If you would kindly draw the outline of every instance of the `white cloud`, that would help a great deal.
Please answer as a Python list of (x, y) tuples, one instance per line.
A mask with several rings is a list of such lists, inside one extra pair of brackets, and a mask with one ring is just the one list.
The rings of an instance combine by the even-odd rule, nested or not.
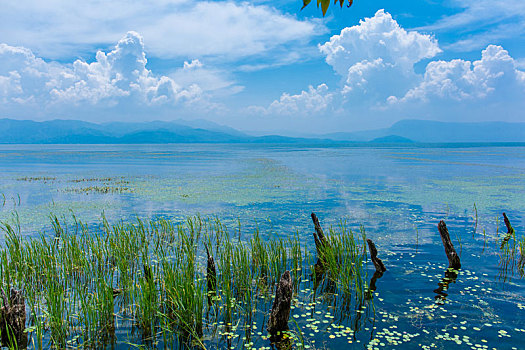
[(333, 94), (329, 92), (328, 86), (325, 84), (321, 84), (314, 88), (313, 86), (309, 86), (308, 91), (303, 91), (299, 94), (295, 95), (291, 95), (287, 93), (282, 94), (279, 100), (273, 101), (268, 108), (252, 106), (247, 109), (252, 113), (257, 114), (294, 116), (301, 117), (313, 114), (321, 114), (327, 111), (331, 106), (333, 98)]
[(129, 109), (133, 106), (150, 106), (187, 104), (197, 101), (201, 102), (202, 94), (201, 88), (195, 84), (183, 88), (172, 79), (166, 76), (156, 76), (146, 68), (147, 61), (142, 37), (137, 32), (128, 32), (109, 53), (98, 51), (95, 60), (90, 63), (80, 60), (68, 65), (54, 62), (49, 63), (35, 56), (30, 49), (0, 44), (0, 99), (3, 103), (1, 109), (5, 111), (17, 111), (26, 108), (41, 112), (42, 109), (59, 110), (69, 110), (74, 107), (91, 106), (102, 107), (121, 106), (126, 105)]
[(196, 58), (190, 62), (185, 61), (183, 67), (170, 74), (170, 77), (183, 87), (188, 87), (194, 85), (199, 86), (203, 91), (208, 93), (214, 97), (221, 97), (238, 93), (244, 89), (244, 86), (238, 85), (228, 72), (214, 68), (209, 67)]
[(482, 52), (480, 60), (472, 62), (461, 59), (447, 61), (435, 60), (428, 63), (424, 74), (417, 73), (414, 66), (436, 56), (441, 51), (436, 40), (432, 37), (415, 31), (407, 32), (387, 13), (380, 9), (373, 18), (367, 18), (358, 25), (344, 29), (319, 48), (326, 56), (326, 62), (343, 78), (340, 88), (329, 90), (324, 83), (316, 89), (312, 88), (297, 95), (284, 94), (267, 108), (251, 108), (258, 113), (327, 115), (326, 111), (338, 111), (331, 114), (361, 121), (362, 126), (380, 119), (384, 126), (402, 118), (421, 118), (471, 121), (496, 119), (512, 121), (522, 120), (522, 112), (525, 107), (525, 73), (520, 68), (521, 61), (516, 61), (500, 46), (490, 45)]
[(441, 51), (435, 39), (428, 35), (424, 35), (417, 32), (408, 32), (404, 29), (393, 19), (391, 15), (383, 10), (379, 10), (373, 18), (367, 18), (358, 25), (351, 27), (344, 28), (339, 35), (332, 36), (329, 41), (320, 46), (320, 51), (326, 55), (326, 62), (340, 75), (344, 78), (344, 93), (356, 95), (359, 100), (364, 96), (375, 100), (383, 98), (385, 99), (398, 89), (407, 89), (410, 83), (417, 77), (414, 71), (414, 64), (424, 59), (432, 58)]
[(387, 64), (400, 67), (407, 70), (412, 70), (412, 65), (424, 59), (433, 57), (441, 51), (438, 46), (437, 41), (428, 35), (424, 35), (417, 32), (408, 32), (404, 29), (393, 19), (391, 15), (383, 10), (378, 10), (374, 17), (362, 19), (359, 25), (344, 28), (339, 35), (331, 36), (330, 41), (320, 46), (320, 51), (326, 55), (326, 61), (339, 75), (346, 76), (349, 68), (361, 62), (374, 60), (380, 58)]
[(520, 59), (515, 59), (514, 61), (517, 68), (521, 69), (525, 69), (525, 58), (518, 58)]
[(521, 34), (525, 34), (525, 2), (522, 0), (501, 0), (497, 1), (489, 0), (452, 0), (451, 5), (462, 10), (454, 14), (446, 16), (442, 18), (433, 24), (424, 27), (418, 28), (418, 30), (461, 33), (460, 39), (453, 43), (446, 46), (447, 49), (459, 51), (469, 51), (485, 47), (489, 44), (510, 38), (515, 39)]
[(229, 1), (162, 0), (153, 2), (124, 0), (105, 1), (87, 0), (79, 2), (64, 0), (22, 0), (18, 1), (3, 1), (0, 13), (0, 31), (4, 39), (9, 38), (9, 44), (29, 47), (40, 56), (52, 59), (77, 56), (79, 51), (86, 53), (97, 47), (109, 45), (119, 39), (123, 33), (133, 29), (144, 36), (149, 54), (160, 58), (218, 57), (223, 61), (258, 55), (262, 55), (269, 59), (275, 56), (275, 52), (287, 52), (293, 43), (301, 44), (309, 41), (313, 36), (325, 33), (326, 29), (318, 20), (299, 20), (293, 16), (284, 14), (267, 5), (253, 5), (246, 2), (239, 3)]
[(325, 84), (321, 84), (316, 90), (312, 87), (298, 95), (283, 94), (280, 99), (275, 101), (265, 110), (272, 113), (283, 114), (313, 113), (318, 114), (328, 109), (339, 110), (337, 103), (343, 102), (350, 105), (370, 103), (375, 104), (385, 104), (389, 96), (398, 91), (407, 91), (413, 86), (413, 82), (419, 78), (414, 71), (414, 64), (424, 59), (433, 57), (441, 51), (435, 39), (428, 35), (424, 35), (417, 32), (408, 32), (399, 26), (389, 13), (379, 9), (372, 18), (367, 18), (358, 25), (351, 27), (344, 28), (339, 35), (332, 36), (329, 41), (319, 46), (320, 51), (326, 55), (326, 61), (343, 79), (343, 89), (330, 92)]
[(428, 30), (451, 30), (464, 29), (468, 28), (472, 30), (487, 26), (488, 24), (492, 25), (497, 23), (508, 22), (515, 20), (525, 19), (525, 3), (521, 0), (501, 0), (497, 1), (487, 0), (452, 0), (452, 5), (463, 10), (458, 13), (444, 17), (432, 25), (421, 28)]
[(407, 102), (414, 100), (429, 102), (439, 100), (468, 101), (492, 99), (507, 100), (521, 99), (525, 98), (525, 73), (517, 69), (514, 61), (507, 51), (500, 46), (490, 45), (482, 52), (481, 60), (472, 62), (459, 59), (448, 61), (434, 61), (429, 63), (425, 72), (424, 79), (420, 84), (409, 91), (400, 99), (391, 96), (390, 102)]

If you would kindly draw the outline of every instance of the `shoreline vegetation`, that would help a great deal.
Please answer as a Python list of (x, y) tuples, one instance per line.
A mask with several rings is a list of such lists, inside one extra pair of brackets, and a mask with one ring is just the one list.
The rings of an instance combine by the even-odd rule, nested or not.
[[(374, 299), (377, 280), (382, 277), (386, 269), (373, 242), (367, 238), (363, 227), (356, 233), (352, 232), (343, 220), (337, 227), (323, 230), (316, 216), (312, 213), (315, 248), (302, 241), (298, 232), (287, 238), (271, 237), (263, 240), (258, 229), (248, 235), (241, 232), (241, 224), (231, 231), (217, 218), (193, 216), (182, 222), (159, 219), (111, 224), (103, 217), (100, 226), (84, 224), (72, 214), (73, 224), (51, 215), (52, 232), (28, 239), (22, 235), (19, 221), (0, 223), (5, 236), (5, 245), (0, 251), (0, 284), (3, 302), (0, 314), (0, 328), (3, 345), (12, 348), (111, 348), (118, 343), (137, 348), (181, 348), (269, 349), (268, 345), (277, 349), (317, 349), (315, 342), (297, 322), (293, 310), (300, 307), (311, 313), (309, 331), (316, 332), (315, 308), (320, 301), (334, 306), (334, 315), (327, 315), (337, 330), (337, 320), (347, 319), (353, 326), (340, 330), (352, 342), (366, 321), (375, 314)], [(502, 280), (516, 269), (523, 278), (525, 238), (517, 239), (508, 217), (503, 214), (508, 233), (498, 242)], [(450, 265), (436, 291), (436, 302), (445, 302), (449, 284), (455, 282), (461, 265), (445, 224), (442, 220), (438, 226)], [(375, 266), (376, 271), (369, 281), (366, 264)], [(407, 334), (402, 341), (409, 341), (415, 334)]]
[[(101, 228), (89, 227), (74, 217), (74, 224), (68, 227), (56, 217), (52, 217), (53, 235), (42, 234), (39, 239), (23, 239), (19, 225), (2, 224), (6, 237), (6, 246), (0, 253), (0, 272), (3, 291), (22, 290), (28, 310), (28, 332), (3, 331), (4, 341), (7, 345), (25, 347), (28, 341), (33, 348), (66, 347), (100, 348), (116, 341), (116, 324), (128, 323), (139, 332), (143, 343), (152, 345), (162, 343), (166, 348), (185, 347), (207, 348), (202, 340), (203, 334), (211, 332), (217, 339), (225, 337), (230, 350), (233, 333), (239, 326), (246, 330), (245, 345), (251, 342), (254, 313), (270, 309), (257, 303), (268, 304), (282, 274), (288, 271), (295, 296), (300, 283), (312, 278), (314, 290), (340, 291), (343, 303), (359, 302), (364, 305), (367, 288), (363, 263), (365, 257), (364, 232), (356, 236), (342, 224), (325, 237), (331, 248), (323, 253), (325, 267), (309, 270), (314, 255), (301, 242), (297, 234), (287, 239), (279, 238), (263, 241), (257, 231), (246, 241), (241, 241), (241, 231), (230, 234), (219, 219), (204, 219), (198, 216), (189, 218), (183, 223), (176, 223), (163, 219), (111, 225), (104, 219)], [(294, 330), (280, 334), (280, 330), (274, 333), (279, 344), (299, 341), (298, 333)], [(206, 256), (217, 261), (211, 278)]]

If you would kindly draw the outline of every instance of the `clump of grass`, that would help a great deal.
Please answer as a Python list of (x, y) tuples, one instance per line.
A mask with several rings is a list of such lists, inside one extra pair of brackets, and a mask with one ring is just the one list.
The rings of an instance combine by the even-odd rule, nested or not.
[(341, 222), (337, 234), (331, 226), (326, 244), (320, 246), (320, 252), (326, 273), (327, 283), (337, 284), (344, 294), (349, 294), (354, 291), (356, 296), (359, 301), (364, 300), (366, 287), (366, 272), (362, 266), (366, 257), (366, 235), (363, 227), (361, 227), (361, 243), (359, 243), (351, 230), (348, 230), (345, 222)]
[(519, 241), (519, 250), (520, 256), (518, 262), (518, 268), (519, 272), (522, 277), (525, 275), (525, 236), (523, 236)]
[(90, 186), (86, 187), (76, 188), (74, 187), (70, 188), (66, 188), (61, 191), (71, 193), (76, 193), (87, 194), (91, 193), (110, 194), (114, 194), (131, 193), (133, 192), (131, 188), (123, 186)]
[[(140, 332), (142, 343), (156, 346), (160, 340), (168, 348), (189, 346), (206, 347), (205, 333), (222, 336), (229, 348), (233, 347), (234, 333), (244, 332), (242, 344), (252, 344), (256, 329), (254, 325), (256, 313), (268, 312), (274, 287), (282, 273), (287, 270), (291, 271), (295, 293), (299, 293), (300, 280), (308, 280), (306, 265), (311, 264), (314, 254), (303, 245), (298, 232), (287, 238), (272, 237), (263, 240), (257, 229), (251, 237), (242, 235), (240, 222), (232, 237), (225, 225), (217, 218), (191, 217), (182, 222), (160, 219), (145, 221), (139, 219), (131, 223), (119, 222), (112, 225), (103, 216), (100, 224), (88, 226), (72, 215), (73, 220), (68, 224), (66, 218), (50, 217), (51, 232), (43, 232), (36, 238), (23, 238), (18, 217), (11, 223), (2, 223), (1, 228), (5, 234), (5, 246), (0, 251), (0, 287), (8, 290), (12, 287), (24, 290), (31, 315), (29, 329), (33, 346), (40, 349), (48, 347), (63, 348), (76, 344), (85, 348), (100, 348), (116, 341), (130, 342), (130, 339), (117, 339), (116, 327), (120, 324)], [(321, 253), (326, 264), (321, 288), (311, 296), (329, 293), (332, 301), (338, 295), (342, 296), (347, 311), (351, 293), (356, 296), (355, 300), (362, 305), (367, 287), (363, 265), (366, 254), (364, 230), (356, 237), (343, 221), (336, 229), (330, 228), (326, 248)], [(217, 270), (215, 282), (216, 292), (211, 303), (207, 303), (206, 265), (208, 253), (215, 258)], [(295, 342), (306, 343), (302, 333), (290, 337)]]
[(507, 232), (501, 240), (499, 252), (500, 257), (499, 268), (499, 276), (504, 282), (514, 274), (516, 267), (521, 276), (523, 276), (523, 268), (525, 264), (524, 259), (522, 254), (525, 243), (525, 238), (519, 241), (517, 240), (515, 231), (505, 213), (503, 213), (504, 218), (504, 222), (507, 228)]
[(473, 233), (473, 235), (476, 234), (478, 225), (478, 213), (476, 203), (474, 203), (473, 206), (473, 208), (475, 212), (475, 225)]
[(52, 181), (56, 180), (56, 177), (43, 176), (29, 177), (25, 176), (27, 177), (23, 177), (17, 178), (17, 181), (25, 181), (29, 182), (38, 181), (44, 181), (44, 182), (48, 181)]

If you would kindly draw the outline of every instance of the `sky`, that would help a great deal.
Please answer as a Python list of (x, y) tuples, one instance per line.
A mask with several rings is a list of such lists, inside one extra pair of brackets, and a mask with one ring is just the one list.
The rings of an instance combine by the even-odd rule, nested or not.
[(0, 0), (0, 118), (43, 120), (74, 119), (95, 122), (205, 119), (255, 134), (277, 133), (289, 135), (306, 135), (383, 128), (403, 119), (420, 119), (461, 122), (496, 121), (525, 122), (525, 0), (425, 0), (375, 1), (355, 0), (351, 8), (331, 6), (324, 18), (314, 2), (301, 11), (301, 0), (207, 1), (167, 0), (146, 1), (126, 0), (77, 2), (66, 0)]

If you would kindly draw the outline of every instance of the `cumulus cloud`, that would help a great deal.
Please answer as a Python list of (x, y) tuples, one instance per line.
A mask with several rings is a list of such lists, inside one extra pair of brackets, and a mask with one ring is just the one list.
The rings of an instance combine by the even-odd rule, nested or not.
[[(324, 111), (344, 111), (347, 117), (367, 115), (370, 119), (375, 118), (392, 122), (400, 118), (430, 118), (454, 120), (492, 120), (500, 118), (511, 121), (519, 120), (525, 105), (525, 72), (521, 69), (523, 62), (514, 60), (502, 46), (490, 45), (481, 53), (481, 59), (473, 62), (461, 59), (445, 60), (431, 60), (441, 51), (435, 38), (415, 31), (406, 31), (385, 10), (380, 10), (371, 18), (367, 18), (358, 25), (346, 28), (318, 48), (326, 55), (326, 61), (342, 79), (341, 86), (330, 90), (323, 84), (297, 95), (284, 94), (267, 108), (259, 109), (259, 113), (290, 114), (313, 114), (322, 115)], [(424, 74), (418, 73), (414, 68), (428, 60)]]
[(383, 10), (379, 10), (373, 17), (360, 21), (360, 25), (344, 28), (339, 35), (332, 36), (329, 41), (319, 47), (322, 53), (326, 55), (326, 62), (340, 75), (344, 78), (343, 93), (355, 96), (360, 99), (364, 96), (377, 100), (383, 98), (385, 99), (398, 89), (407, 89), (417, 76), (414, 71), (414, 64), (424, 59), (432, 58), (441, 51), (436, 40), (428, 35), (424, 35), (414, 31), (409, 32), (404, 29), (393, 19), (391, 15)]
[(147, 49), (151, 55), (162, 58), (217, 57), (222, 61), (262, 55), (269, 60), (280, 57), (276, 53), (287, 53), (291, 45), (299, 47), (316, 35), (326, 33), (326, 28), (317, 20), (298, 20), (295, 16), (287, 15), (269, 6), (251, 4), (247, 2), (223, 1), (165, 0), (152, 2), (144, 1), (119, 0), (109, 1), (87, 0), (79, 2), (64, 0), (21, 0), (19, 1), (4, 1), (0, 13), (0, 28), (3, 38), (10, 38), (8, 44), (29, 47), (40, 56), (52, 59), (77, 56), (79, 52), (90, 52), (93, 46), (110, 45), (120, 38), (122, 33), (132, 29), (142, 34), (147, 42)]
[(181, 103), (190, 103), (201, 98), (202, 90), (195, 84), (183, 88), (168, 76), (156, 76), (146, 67), (147, 61), (142, 37), (137, 32), (128, 32), (109, 53), (98, 51), (94, 61), (90, 63), (78, 59), (70, 65), (44, 61), (27, 48), (10, 46), (5, 44), (0, 44), (0, 99), (3, 103), (2, 110), (16, 109), (18, 105), (40, 109), (44, 108), (80, 106), (112, 106), (126, 104), (130, 106), (138, 106), (175, 105)]
[(331, 106), (333, 98), (333, 94), (329, 92), (328, 86), (325, 84), (321, 84), (314, 88), (313, 86), (309, 86), (308, 91), (303, 91), (299, 94), (293, 95), (286, 93), (282, 94), (279, 100), (273, 101), (267, 108), (255, 106), (251, 106), (248, 110), (252, 113), (257, 114), (274, 115), (297, 116), (299, 117), (314, 114), (319, 114), (328, 110)]
[[(343, 85), (340, 90), (329, 92), (325, 84), (320, 85), (317, 89), (310, 87), (309, 91), (304, 91), (299, 95), (284, 94), (277, 100), (272, 103), (267, 110), (276, 113), (282, 114), (286, 111), (297, 111), (309, 109), (310, 113), (317, 113), (327, 109), (329, 103), (342, 102), (352, 105), (371, 103), (376, 105), (385, 104), (388, 97), (399, 91), (408, 91), (419, 78), (414, 71), (414, 65), (422, 60), (433, 57), (441, 51), (436, 41), (433, 37), (415, 32), (409, 32), (404, 29), (393, 19), (391, 15), (383, 10), (379, 10), (373, 17), (360, 21), (360, 25), (344, 28), (339, 35), (332, 36), (329, 41), (319, 46), (320, 51), (326, 56), (326, 61), (343, 80)], [(313, 97), (322, 100), (321, 104), (311, 103)], [(340, 107), (331, 106), (336, 110)]]
[(490, 45), (482, 52), (481, 59), (473, 62), (457, 59), (449, 61), (433, 61), (427, 65), (423, 81), (418, 85), (407, 92), (405, 96), (400, 99), (393, 96), (388, 100), (392, 103), (399, 102), (407, 102), (415, 100), (426, 102), (438, 100), (468, 101), (488, 99), (525, 99), (525, 72), (518, 70), (515, 62), (508, 52), (500, 46)]
[(424, 35), (417, 32), (408, 32), (404, 29), (393, 19), (391, 15), (383, 10), (379, 10), (373, 17), (361, 20), (359, 25), (344, 28), (339, 35), (332, 36), (329, 41), (319, 47), (326, 56), (326, 62), (333, 67), (338, 74), (345, 76), (349, 68), (358, 63), (373, 60), (380, 58), (387, 64), (400, 67), (406, 70), (412, 70), (412, 65), (425, 58), (431, 58), (441, 51), (435, 39), (428, 35)]

